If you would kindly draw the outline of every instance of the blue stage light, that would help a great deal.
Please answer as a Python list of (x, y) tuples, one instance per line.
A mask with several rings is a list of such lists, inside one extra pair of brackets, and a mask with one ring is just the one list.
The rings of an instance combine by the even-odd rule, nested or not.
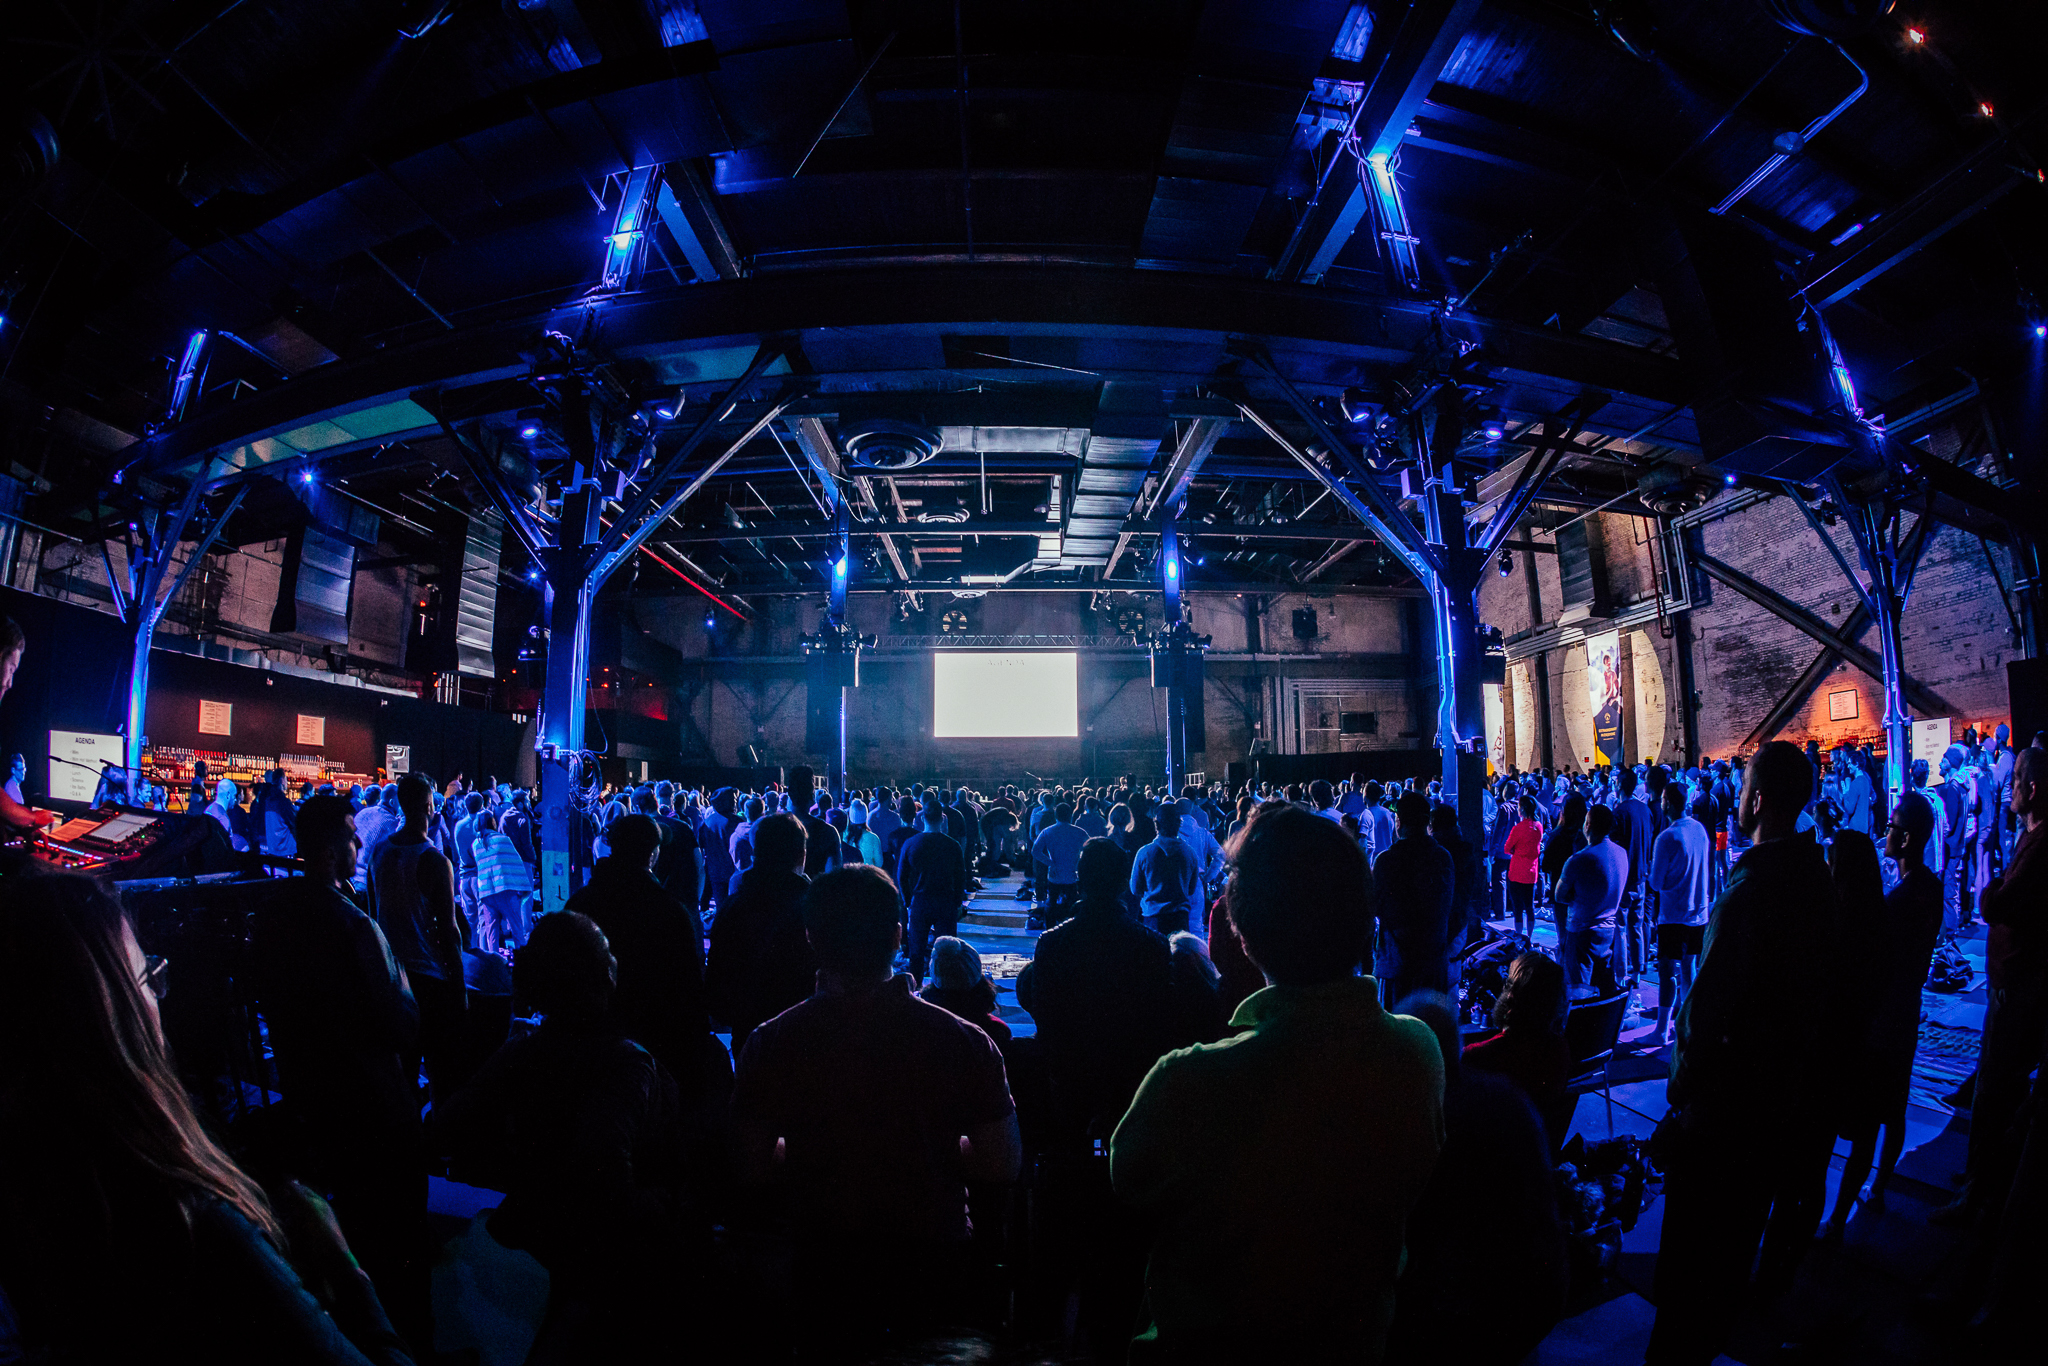
[(834, 568), (835, 576), (841, 578), (845, 577), (847, 573), (847, 559), (843, 555), (835, 564)]
[(1165, 568), (1165, 572), (1168, 579), (1177, 579), (1178, 575), (1178, 564), (1169, 558)]
[(1729, 487), (1733, 487), (1737, 482), (1737, 475), (1733, 473), (1729, 473), (1724, 476), (1724, 484)]
[(521, 430), (521, 435), (525, 438), (532, 438), (538, 435), (540, 431), (540, 427), (535, 424), (530, 424), (525, 426)]

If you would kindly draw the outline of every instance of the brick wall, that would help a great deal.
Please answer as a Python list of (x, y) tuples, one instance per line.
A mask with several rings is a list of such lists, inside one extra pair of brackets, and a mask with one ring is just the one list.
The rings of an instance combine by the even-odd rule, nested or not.
[[(2009, 622), (1979, 541), (1955, 528), (1939, 527), (1931, 533), (1902, 623), (1902, 646), (1907, 675), (1939, 697), (1958, 727), (2008, 719), (2004, 666), (2015, 654)], [(1820, 643), (1752, 601), (1696, 571), (1690, 619), (1701, 753), (1718, 758), (1736, 752), (1820, 651)], [(1698, 547), (1822, 619), (1840, 625), (1855, 611), (1858, 596), (1793, 502), (1776, 496), (1699, 527)], [(1815, 738), (1824, 744), (1882, 739), (1882, 697), (1878, 682), (1850, 664), (1837, 663), (1778, 736), (1799, 742)], [(1637, 748), (1669, 757), (1683, 750), (1676, 637), (1667, 641), (1653, 622), (1633, 635)], [(1563, 765), (1590, 753), (1590, 724), (1585, 720), (1584, 651), (1582, 647), (1548, 652), (1554, 757)], [(1606, 549), (1610, 587), (1619, 604), (1647, 596), (1653, 579), (1650, 553), (1640, 520), (1601, 514), (1595, 517)], [(1532, 626), (1519, 551), (1512, 576), (1490, 575), (1481, 590), (1481, 617), (1512, 637)], [(1516, 676), (1516, 762), (1527, 764), (1535, 755), (1533, 690), (1526, 685), (1530, 660)], [(1561, 609), (1555, 556), (1535, 554), (1544, 623), (1553, 622)], [(1844, 560), (1861, 572), (1847, 525), (1828, 529)], [(2013, 582), (2011, 557), (1995, 543), (1989, 553), (2005, 586)], [(1879, 637), (1871, 625), (1857, 639), (1875, 654)], [(1830, 694), (1836, 697), (1837, 720), (1830, 717)]]

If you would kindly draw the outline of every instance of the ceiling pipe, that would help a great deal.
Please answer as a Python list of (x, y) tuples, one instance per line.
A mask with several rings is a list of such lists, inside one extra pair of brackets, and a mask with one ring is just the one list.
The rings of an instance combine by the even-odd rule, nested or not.
[(1781, 133), (1773, 140), (1776, 151), (1710, 212), (1716, 215), (1724, 215), (1790, 158), (1802, 151), (1809, 142), (1866, 93), (1870, 83), (1868, 72), (1837, 43), (1830, 40), (1829, 45), (1859, 73), (1859, 83), (1855, 90), (1830, 111), (1811, 122), (1802, 131)]

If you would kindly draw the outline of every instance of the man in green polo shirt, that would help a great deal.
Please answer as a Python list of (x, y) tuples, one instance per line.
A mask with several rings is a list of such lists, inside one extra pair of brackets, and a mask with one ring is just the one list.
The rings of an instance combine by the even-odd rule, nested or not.
[(1242, 944), (1271, 985), (1244, 1001), (1232, 1019), (1233, 1038), (1169, 1053), (1152, 1068), (1112, 1138), (1111, 1175), (1117, 1194), (1157, 1220), (1146, 1281), (1152, 1321), (1135, 1346), (1133, 1361), (1190, 1362), (1304, 1361), (1379, 1362), (1393, 1309), (1407, 1214), (1425, 1187), (1442, 1141), (1443, 1061), (1432, 1032), (1423, 1022), (1384, 1011), (1373, 979), (1356, 975), (1371, 925), (1362, 853), (1337, 825), (1297, 807), (1270, 807), (1255, 815), (1236, 848), (1226, 903)]

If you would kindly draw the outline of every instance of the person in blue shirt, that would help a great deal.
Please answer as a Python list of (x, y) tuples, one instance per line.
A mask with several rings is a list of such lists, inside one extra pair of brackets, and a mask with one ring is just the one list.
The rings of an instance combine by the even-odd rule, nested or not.
[[(1385, 790), (1379, 782), (1369, 782), (1365, 790), (1366, 808), (1359, 818), (1362, 833), (1369, 833), (1372, 848), (1375, 857), (1391, 849), (1396, 836), (1396, 825), (1393, 813), (1385, 803)], [(1368, 818), (1371, 822), (1370, 831), (1366, 829)]]
[(1177, 807), (1167, 803), (1156, 812), (1157, 837), (1140, 849), (1133, 860), (1129, 890), (1139, 899), (1146, 925), (1167, 935), (1187, 929), (1191, 918), (1197, 914), (1201, 883), (1201, 861), (1192, 847), (1179, 838), (1182, 816)]
[(1092, 837), (1106, 837), (1109, 827), (1099, 798), (1092, 795), (1086, 798), (1083, 810), (1076, 817), (1076, 824)]
[(1366, 799), (1364, 793), (1364, 782), (1361, 774), (1353, 773), (1338, 803), (1339, 814), (1358, 816), (1366, 810)]
[(1586, 829), (1587, 846), (1566, 860), (1553, 897), (1563, 916), (1560, 948), (1573, 996), (1604, 995), (1616, 988), (1613, 957), (1618, 913), (1629, 872), (1629, 855), (1609, 838), (1614, 828), (1614, 812), (1603, 804), (1596, 804), (1587, 812)]
[(1063, 802), (1055, 808), (1054, 821), (1044, 827), (1034, 843), (1032, 854), (1035, 862), (1042, 866), (1052, 912), (1044, 918), (1052, 924), (1068, 918), (1078, 897), (1080, 852), (1089, 837), (1085, 830), (1073, 822), (1073, 807)]

